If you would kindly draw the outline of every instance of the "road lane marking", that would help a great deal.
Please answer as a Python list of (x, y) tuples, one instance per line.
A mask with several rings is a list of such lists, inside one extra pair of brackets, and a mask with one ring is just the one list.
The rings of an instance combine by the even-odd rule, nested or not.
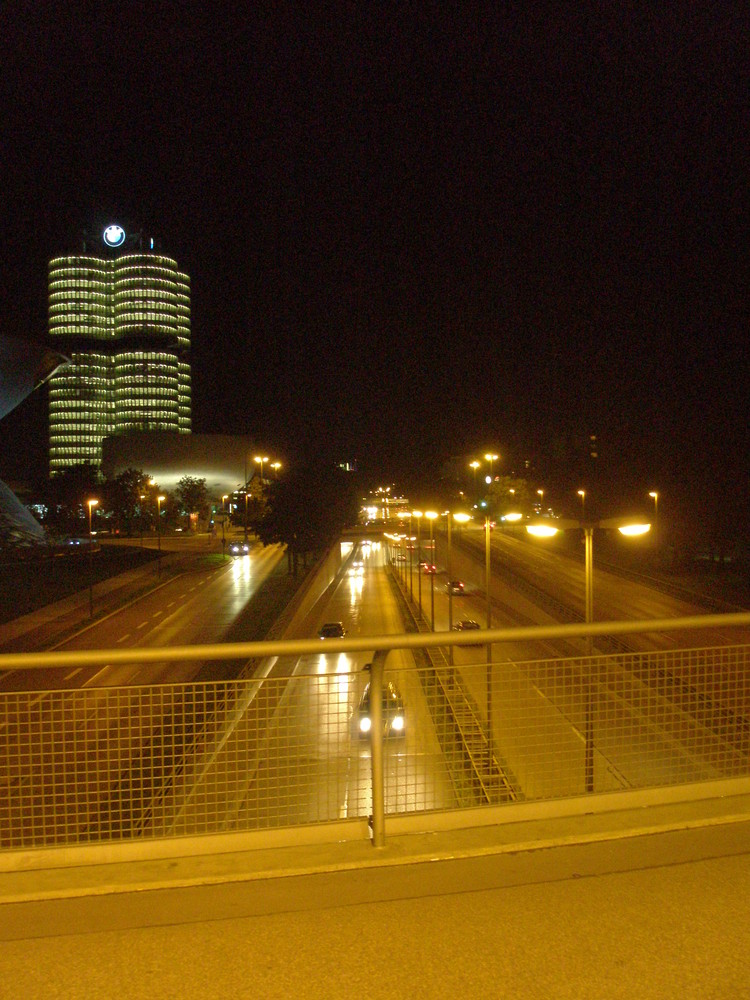
[(164, 613), (163, 609), (161, 610), (159, 610), (152, 615), (152, 618), (155, 618), (163, 614)]
[(64, 680), (69, 680), (75, 676), (79, 673), (82, 672), (82, 668), (76, 668), (70, 673), (64, 677)]
[(129, 638), (131, 633), (127, 633), (116, 640), (119, 643), (123, 642), (127, 639)]
[(149, 623), (148, 621), (143, 622), (137, 626), (137, 629), (141, 629), (147, 627)]

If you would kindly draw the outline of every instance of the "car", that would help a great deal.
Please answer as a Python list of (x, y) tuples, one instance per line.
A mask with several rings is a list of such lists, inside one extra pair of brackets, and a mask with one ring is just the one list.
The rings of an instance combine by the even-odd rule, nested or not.
[(446, 585), (446, 592), (451, 595), (456, 596), (464, 595), (465, 590), (463, 581), (459, 580), (450, 580)]
[(241, 556), (249, 553), (250, 547), (247, 542), (233, 541), (229, 546), (229, 553), (233, 556)]
[(437, 573), (436, 566), (433, 564), (427, 563), (423, 563), (422, 566), (424, 574), (433, 575)]
[[(453, 630), (461, 632), (468, 631), (473, 631), (480, 630), (481, 628), (480, 624), (473, 620), (466, 619), (456, 622), (453, 626)], [(481, 645), (481, 643), (477, 643), (476, 645)]]
[[(383, 688), (383, 706), (382, 710), (383, 732), (386, 737), (403, 737), (405, 730), (405, 718), (403, 701), (400, 694), (392, 681), (388, 681)], [(367, 737), (371, 729), (370, 706), (370, 684), (368, 681), (355, 714), (356, 731), (360, 737)]]
[(322, 625), (319, 630), (318, 635), (320, 639), (335, 638), (340, 638), (346, 636), (346, 630), (345, 630), (342, 622), (329, 622)]

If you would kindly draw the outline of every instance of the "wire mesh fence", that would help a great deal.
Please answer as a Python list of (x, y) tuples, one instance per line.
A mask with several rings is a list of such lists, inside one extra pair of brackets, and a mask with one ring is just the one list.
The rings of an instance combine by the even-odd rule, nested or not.
[[(278, 663), (270, 676), (221, 682), (0, 694), (0, 848), (14, 849), (275, 828), (323, 823), (373, 814), (372, 741), (370, 671), (354, 670), (346, 653)], [(750, 771), (750, 700), (747, 645), (687, 650), (487, 664), (483, 648), (457, 649), (453, 666), (436, 650), (393, 650), (387, 658), (381, 699), (385, 814), (395, 815), (745, 776)]]

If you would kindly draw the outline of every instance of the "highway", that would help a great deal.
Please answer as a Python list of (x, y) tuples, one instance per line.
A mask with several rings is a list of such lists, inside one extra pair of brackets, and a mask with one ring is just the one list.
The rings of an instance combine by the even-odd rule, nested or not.
[[(326, 642), (322, 639), (320, 655), (264, 662), (256, 673), (265, 676), (266, 698), (250, 700), (209, 777), (211, 781), (226, 787), (217, 770), (236, 768), (236, 745), (252, 748), (249, 756), (243, 748), (243, 760), (247, 773), (242, 789), (233, 803), (228, 830), (318, 822), (371, 814), (371, 767), (369, 743), (358, 731), (358, 707), (370, 675), (365, 668), (372, 659), (372, 652), (326, 654)], [(392, 681), (404, 701), (405, 734), (384, 740), (386, 811), (395, 812), (448, 808), (457, 804), (452, 784), (440, 747), (432, 718), (410, 651), (393, 651), (387, 658), (385, 681)], [(399, 634), (405, 630), (395, 594), (384, 569), (385, 550), (377, 543), (355, 548), (349, 566), (323, 607), (316, 606), (304, 626), (294, 637), (311, 637), (324, 622), (341, 621), (349, 636)], [(194, 830), (211, 794), (198, 787), (190, 801), (169, 823), (168, 832), (176, 835)], [(263, 732), (262, 746), (255, 747), (254, 733)]]
[[(54, 809), (61, 837), (130, 834), (151, 821), (161, 834), (199, 831), (207, 816), (225, 830), (318, 822), (370, 814), (370, 754), (356, 724), (371, 654), (329, 654), (322, 639), (318, 655), (261, 663), (259, 677), (239, 692), (243, 708), (228, 736), (205, 727), (215, 715), (211, 685), (200, 705), (197, 690), (179, 687), (195, 675), (196, 665), (101, 666), (87, 670), (4, 676), (1, 689), (11, 694), (0, 729), (0, 752), (9, 763), (2, 824), (49, 843), (42, 818), (60, 793), (67, 806)], [(485, 719), (490, 686), (493, 699), (493, 738), (515, 786), (528, 798), (583, 792), (587, 704), (596, 708), (595, 790), (713, 778), (723, 773), (710, 761), (720, 761), (727, 749), (693, 717), (671, 702), (670, 691), (653, 694), (645, 681), (613, 657), (611, 666), (583, 684), (580, 666), (561, 663), (559, 657), (583, 652), (542, 642), (493, 645), (493, 671), (487, 670), (485, 646), (467, 647), (454, 653), (460, 678)], [(279, 548), (257, 548), (250, 555), (208, 566), (197, 564), (66, 641), (66, 649), (137, 647), (218, 641), (283, 555)], [(454, 759), (449, 770), (441, 724), (410, 652), (393, 651), (387, 658), (386, 675), (404, 698), (405, 734), (385, 740), (385, 787), (387, 812), (450, 808), (461, 798)], [(292, 637), (312, 637), (324, 622), (340, 620), (351, 637), (405, 632), (404, 606), (385, 570), (386, 547), (373, 542), (357, 547), (336, 585)], [(482, 588), (481, 535), (470, 553), (454, 548), (452, 574), (468, 580), (466, 595), (452, 599), (453, 621), (471, 617), (484, 626), (486, 602)], [(418, 576), (402, 564), (403, 590), (417, 600), (420, 579), (424, 622), (430, 622), (433, 595), (437, 630), (448, 629), (447, 567), (439, 561), (437, 574)], [(555, 620), (499, 578), (493, 585), (493, 625)], [(77, 721), (72, 745), (52, 741), (34, 756), (23, 753), (24, 740), (55, 718), (73, 713)], [(207, 752), (216, 737), (227, 752), (205, 788), (187, 786), (201, 776), (191, 759)], [(111, 804), (142, 779), (142, 754), (159, 761), (139, 790), (141, 815)], [(537, 582), (545, 566), (553, 582), (566, 572), (583, 574), (580, 566), (561, 568), (559, 555), (548, 551), (539, 555)], [(102, 689), (118, 686), (116, 715), (100, 713)], [(525, 557), (531, 545), (493, 540), (493, 557), (519, 549)], [(138, 696), (138, 686), (164, 683), (153, 701)], [(100, 775), (92, 786), (87, 760), (95, 752)], [(658, 613), (668, 615), (673, 598), (657, 594)], [(30, 702), (21, 693), (31, 686), (44, 692)], [(165, 798), (161, 786), (181, 774)], [(118, 738), (107, 736), (114, 723)], [(91, 696), (81, 702), (80, 688)]]
[[(284, 555), (283, 547), (255, 545), (249, 555), (220, 561), (190, 558), (182, 562), (183, 569), (135, 600), (79, 629), (74, 635), (51, 648), (61, 651), (88, 649), (161, 647), (176, 644), (201, 644), (221, 641), (227, 631), (243, 612), (248, 602), (274, 570)], [(0, 691), (37, 689), (41, 690), (189, 681), (200, 669), (201, 663), (192, 662), (181, 665), (138, 664), (137, 660), (132, 664), (117, 667), (77, 668), (69, 671), (45, 670), (6, 673), (0, 680)]]

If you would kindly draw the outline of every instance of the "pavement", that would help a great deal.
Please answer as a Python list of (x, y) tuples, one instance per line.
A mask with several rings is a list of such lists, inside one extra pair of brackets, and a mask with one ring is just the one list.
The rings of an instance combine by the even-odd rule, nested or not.
[(460, 997), (567, 998), (750, 998), (750, 792), (585, 814), (544, 817), (470, 829), (390, 836), (382, 850), (360, 841), (34, 870), (5, 871), (0, 877), (0, 998), (239, 998)]

